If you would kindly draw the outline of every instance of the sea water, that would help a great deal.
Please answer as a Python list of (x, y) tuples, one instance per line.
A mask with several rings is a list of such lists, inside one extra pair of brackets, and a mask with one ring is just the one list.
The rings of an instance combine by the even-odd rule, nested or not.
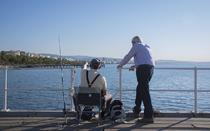
[[(71, 69), (64, 69), (64, 90), (62, 89), (61, 77), (61, 73), (60, 69), (8, 69), (8, 108), (12, 110), (13, 109), (51, 109), (56, 110), (63, 109), (63, 97), (62, 95), (64, 91), (64, 95), (67, 108), (70, 108), (71, 104), (71, 93), (69, 89), (71, 88)], [(154, 74), (151, 80), (150, 85), (151, 90), (194, 90), (194, 70), (165, 70), (155, 69)], [(194, 110), (194, 91), (188, 91), (186, 92), (182, 91), (178, 92), (162, 91), (151, 91), (150, 93), (151, 95), (153, 106), (156, 110), (163, 112), (190, 112)], [(134, 71), (129, 71), (123, 68), (122, 73), (122, 89), (126, 91), (122, 91), (122, 100), (126, 111), (130, 111), (134, 105), (135, 100), (136, 92), (135, 93), (137, 82), (136, 77)], [(113, 99), (120, 99), (119, 86), (119, 70), (116, 69), (116, 64), (107, 64), (105, 67), (100, 69), (100, 73), (104, 75), (106, 78), (108, 89), (109, 92), (113, 95)], [(210, 90), (210, 70), (198, 70), (197, 75), (197, 84), (198, 90)], [(210, 92), (198, 92), (198, 112), (210, 112)], [(191, 63), (179, 64), (161, 63), (156, 65), (156, 67), (192, 67), (210, 67), (210, 63), (200, 64)], [(3, 108), (4, 88), (4, 72), (3, 68), (0, 72), (0, 108)], [(79, 85), (80, 81), (80, 74), (81, 70), (79, 67), (76, 71), (74, 84), (75, 86)]]

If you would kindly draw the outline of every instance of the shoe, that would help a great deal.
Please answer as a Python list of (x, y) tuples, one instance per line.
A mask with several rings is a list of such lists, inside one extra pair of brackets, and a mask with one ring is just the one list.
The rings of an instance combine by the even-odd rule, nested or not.
[(138, 118), (139, 117), (139, 113), (142, 111), (136, 106), (134, 106), (133, 109), (133, 114), (135, 118)]
[(135, 118), (139, 118), (139, 113), (137, 113), (133, 112), (133, 117)]
[(137, 122), (148, 124), (150, 123), (154, 123), (154, 119), (152, 118), (141, 118), (143, 119), (138, 119)]

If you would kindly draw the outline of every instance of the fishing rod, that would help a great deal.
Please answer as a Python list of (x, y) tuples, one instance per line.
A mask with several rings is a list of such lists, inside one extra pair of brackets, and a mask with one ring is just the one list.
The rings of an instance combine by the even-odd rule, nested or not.
[(62, 90), (63, 104), (63, 112), (65, 116), (65, 121), (66, 119), (66, 112), (67, 114), (66, 109), (65, 94), (64, 91), (64, 77), (63, 73), (64, 75), (63, 70), (63, 62), (61, 50), (60, 37), (60, 36), (59, 34), (58, 40), (59, 44), (59, 48), (60, 62), (61, 77), (61, 84)]

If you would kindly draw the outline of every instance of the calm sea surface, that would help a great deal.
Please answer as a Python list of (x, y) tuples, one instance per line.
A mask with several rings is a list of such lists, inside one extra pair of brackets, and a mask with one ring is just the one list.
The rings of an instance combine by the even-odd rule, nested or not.
[[(62, 93), (61, 82), (61, 73), (59, 69), (28, 69), (12, 70), (12, 69), (8, 71), (8, 109), (62, 109), (63, 107)], [(178, 90), (176, 89), (193, 90), (194, 88), (194, 72), (191, 70), (165, 70), (155, 69), (154, 75), (151, 81), (150, 85), (150, 89), (157, 90), (155, 89), (159, 89)], [(151, 91), (152, 102), (155, 109), (157, 109), (163, 112), (190, 112), (194, 110), (194, 92), (163, 92)], [(123, 89), (135, 90), (133, 91), (127, 91), (123, 92), (122, 97), (124, 105), (126, 110), (131, 110), (134, 105), (135, 95), (136, 81), (135, 72), (123, 70), (122, 75), (122, 85)], [(106, 77), (108, 85), (109, 92), (113, 95), (115, 99), (119, 99), (119, 73), (115, 65), (107, 65), (99, 71)], [(197, 75), (198, 77), (198, 90), (210, 90), (210, 70), (199, 70)], [(210, 92), (198, 92), (198, 112), (210, 112)], [(69, 95), (69, 91), (71, 79), (70, 76), (71, 72), (70, 69), (64, 69), (64, 78), (65, 98), (68, 109), (71, 103)], [(175, 64), (166, 63), (162, 64), (157, 64), (157, 67), (195, 67), (193, 66), (202, 67), (210, 67), (210, 63), (200, 63)], [(4, 108), (3, 107), (4, 70), (0, 70), (0, 108)], [(76, 69), (76, 80), (75, 85), (78, 85), (80, 82), (80, 69)]]

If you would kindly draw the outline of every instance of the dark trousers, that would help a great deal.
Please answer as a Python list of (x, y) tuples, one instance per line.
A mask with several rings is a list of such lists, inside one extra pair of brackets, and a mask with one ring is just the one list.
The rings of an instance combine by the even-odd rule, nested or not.
[(136, 90), (136, 98), (135, 103), (137, 108), (141, 108), (141, 105), (143, 101), (144, 107), (144, 118), (149, 118), (153, 117), (153, 109), (150, 95), (149, 88), (149, 83), (152, 77), (154, 69), (154, 66), (148, 65), (141, 65), (137, 67), (136, 71), (136, 75), (138, 83)]

